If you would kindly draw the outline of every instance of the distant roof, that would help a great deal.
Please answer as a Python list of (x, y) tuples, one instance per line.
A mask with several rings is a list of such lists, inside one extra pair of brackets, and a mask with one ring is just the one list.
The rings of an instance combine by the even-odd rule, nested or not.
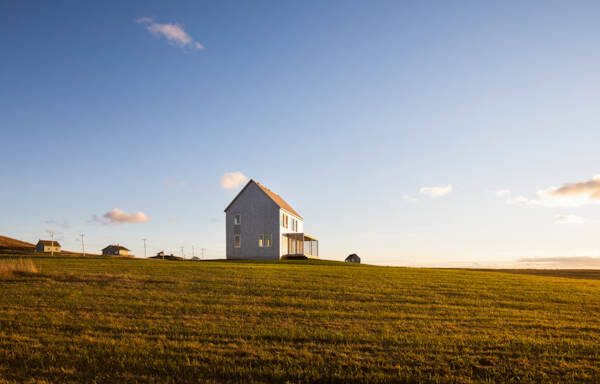
[(60, 245), (57, 241), (45, 240), (39, 240), (38, 244), (40, 244), (40, 243), (44, 245), (52, 246), (56, 246), (60, 247)]
[(122, 246), (118, 245), (109, 245), (103, 249), (103, 251), (109, 249), (113, 249), (124, 250), (128, 251), (130, 250)]
[(251, 179), (246, 185), (231, 202), (225, 209), (226, 212), (229, 208), (242, 193), (248, 186), (252, 183), (256, 184), (267, 196), (277, 204), (280, 208), (285, 210), (301, 219), (303, 217), (295, 211), (282, 197), (275, 193), (256, 181)]

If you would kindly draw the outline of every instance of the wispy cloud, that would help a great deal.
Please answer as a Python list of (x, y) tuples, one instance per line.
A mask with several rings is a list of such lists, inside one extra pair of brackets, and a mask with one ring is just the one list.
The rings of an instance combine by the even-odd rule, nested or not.
[(44, 221), (44, 224), (65, 229), (69, 228), (69, 224), (67, 221), (67, 220), (60, 221), (54, 220), (48, 220)]
[(527, 258), (523, 258), (516, 260), (520, 263), (531, 263), (541, 267), (564, 268), (600, 268), (600, 257), (580, 256), (573, 256), (571, 257), (547, 257)]
[(600, 204), (600, 175), (598, 175), (587, 181), (565, 184), (560, 187), (556, 187), (552, 186), (538, 191), (533, 198), (528, 198), (524, 196), (517, 196), (506, 200), (506, 203), (512, 205), (531, 206), (554, 207), (576, 207), (595, 204)]
[(45, 231), (48, 235), (52, 236), (53, 235), (54, 240), (57, 241), (62, 241), (63, 239), (63, 232), (59, 231), (56, 231), (52, 229), (45, 229)]
[(500, 189), (502, 190), (498, 190), (494, 193), (498, 196), (502, 197), (509, 196), (511, 193), (511, 191), (507, 189)]
[(240, 172), (229, 172), (231, 173), (226, 173), (222, 175), (220, 184), (223, 189), (235, 189), (239, 187), (248, 181), (248, 179), (245, 175)]
[(582, 182), (578, 182), (566, 184), (554, 191), (554, 194), (560, 196), (579, 196), (583, 195), (595, 200), (600, 200), (600, 175), (596, 175), (590, 180)]
[(445, 196), (453, 191), (453, 186), (450, 184), (443, 186), (422, 187), (420, 190), (421, 194), (436, 198)]
[(580, 224), (585, 222), (586, 221), (584, 218), (574, 215), (556, 215), (552, 217), (555, 224)]
[(412, 196), (406, 194), (402, 196), (402, 200), (408, 203), (413, 204), (418, 202), (418, 199)]
[(196, 50), (203, 50), (204, 46), (199, 42), (194, 40), (183, 28), (179, 23), (170, 23), (162, 24), (155, 22), (153, 18), (145, 17), (141, 17), (136, 20), (136, 23), (144, 25), (148, 31), (156, 35), (165, 37), (169, 43), (184, 48), (184, 47)]
[(91, 221), (98, 222), (105, 225), (119, 225), (127, 223), (131, 224), (148, 222), (149, 219), (145, 213), (141, 211), (131, 214), (129, 214), (117, 208), (116, 208), (101, 216), (93, 215)]

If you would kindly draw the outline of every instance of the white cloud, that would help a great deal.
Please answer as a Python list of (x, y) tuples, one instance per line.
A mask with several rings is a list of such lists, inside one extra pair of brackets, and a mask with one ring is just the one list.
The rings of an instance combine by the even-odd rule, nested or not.
[(502, 189), (495, 192), (496, 195), (502, 197), (507, 196), (511, 194), (511, 191), (507, 189)]
[(536, 193), (534, 198), (527, 198), (523, 196), (519, 196), (515, 198), (507, 199), (506, 203), (512, 205), (531, 206), (554, 207), (577, 207), (587, 205), (600, 204), (600, 175), (598, 175), (587, 181), (565, 184), (560, 187), (556, 187), (552, 186), (545, 189), (540, 190)]
[(136, 23), (145, 25), (147, 30), (156, 35), (165, 37), (169, 43), (182, 47), (188, 47), (197, 50), (203, 50), (204, 46), (198, 41), (194, 41), (190, 35), (186, 32), (180, 24), (176, 23), (161, 24), (156, 22), (151, 18), (147, 17), (141, 17), (136, 20)]
[(553, 222), (556, 224), (577, 224), (584, 223), (585, 219), (581, 217), (574, 215), (555, 215), (553, 218)]
[(511, 205), (526, 205), (529, 203), (529, 199), (528, 199), (525, 197), (520, 195), (506, 200), (506, 204)]
[(451, 184), (447, 184), (449, 185), (443, 186), (423, 187), (420, 189), (420, 193), (431, 197), (435, 197), (435, 198), (444, 196), (452, 192), (453, 191), (453, 187)]
[(418, 202), (418, 199), (409, 195), (406, 194), (402, 196), (402, 198), (405, 202), (410, 203), (414, 203)]
[(240, 172), (229, 172), (231, 173), (226, 173), (222, 175), (220, 184), (223, 189), (234, 189), (239, 187), (248, 181), (248, 179), (245, 175)]
[(130, 223), (130, 224), (147, 222), (150, 220), (145, 213), (141, 211), (131, 214), (129, 214), (119, 209), (115, 208), (101, 216), (93, 215), (92, 220), (107, 225), (118, 225), (126, 223)]

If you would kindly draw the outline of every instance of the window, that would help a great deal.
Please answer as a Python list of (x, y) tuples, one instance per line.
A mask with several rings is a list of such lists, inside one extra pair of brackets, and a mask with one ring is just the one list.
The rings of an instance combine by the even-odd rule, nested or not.
[(272, 234), (268, 233), (266, 234), (259, 234), (258, 237), (258, 246), (261, 247), (271, 247), (272, 245)]
[(234, 218), (234, 225), (240, 225), (241, 223), (241, 215), (235, 215)]
[(241, 235), (237, 234), (239, 235), (234, 235), (234, 247), (236, 248), (240, 248), (241, 246)]
[(288, 228), (288, 217), (287, 215), (282, 213), (282, 225), (284, 228)]

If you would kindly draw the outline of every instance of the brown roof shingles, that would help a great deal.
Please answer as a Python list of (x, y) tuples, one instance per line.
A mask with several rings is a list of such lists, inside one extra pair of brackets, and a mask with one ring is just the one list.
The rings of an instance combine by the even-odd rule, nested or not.
[(40, 243), (44, 245), (51, 246), (56, 246), (60, 247), (60, 245), (57, 241), (45, 240), (39, 240), (38, 244)]
[(251, 179), (246, 185), (230, 203), (225, 209), (226, 212), (229, 208), (242, 193), (248, 186), (252, 183), (256, 184), (265, 194), (281, 208), (294, 215), (301, 219), (303, 217), (295, 211), (285, 200), (275, 193), (256, 181)]
[(262, 190), (281, 208), (298, 217), (302, 219), (302, 218), (286, 201), (277, 194), (267, 188), (261, 184), (255, 181), (253, 182)]
[(130, 250), (122, 246), (118, 245), (109, 245), (103, 249), (103, 251), (109, 249), (113, 249), (124, 250), (128, 251)]

